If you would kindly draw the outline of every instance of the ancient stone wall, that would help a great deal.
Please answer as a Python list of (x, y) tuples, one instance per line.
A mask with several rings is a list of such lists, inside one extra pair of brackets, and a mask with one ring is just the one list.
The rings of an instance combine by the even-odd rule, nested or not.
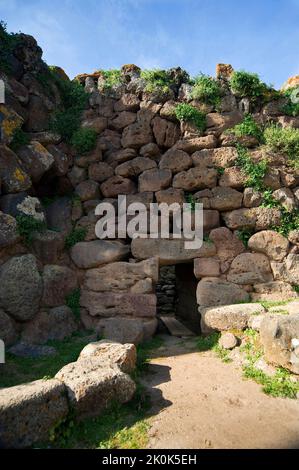
[[(0, 199), (0, 335), (9, 346), (21, 340), (39, 343), (69, 334), (78, 327), (66, 302), (67, 297), (80, 289), (80, 320), (86, 328), (93, 328), (107, 338), (138, 343), (154, 334), (156, 327), (156, 289), (159, 267), (181, 263), (194, 263), (194, 274), (198, 280), (197, 299), (200, 311), (208, 307), (254, 300), (276, 300), (298, 298), (299, 270), (299, 241), (298, 230), (291, 231), (287, 238), (272, 228), (281, 224), (282, 207), (299, 208), (299, 173), (290, 165), (286, 154), (271, 152), (250, 135), (240, 138), (227, 131), (243, 121), (249, 111), (260, 127), (274, 121), (282, 126), (299, 127), (299, 118), (284, 116), (279, 100), (260, 101), (240, 98), (232, 93), (222, 67), (218, 71), (218, 79), (222, 92), (220, 102), (215, 106), (191, 98), (192, 87), (185, 72), (179, 68), (173, 69), (171, 87), (149, 90), (137, 66), (123, 66), (119, 84), (107, 87), (102, 73), (80, 75), (77, 79), (89, 94), (89, 102), (82, 115), (81, 128), (94, 130), (97, 135), (95, 148), (89, 152), (79, 154), (71, 144), (49, 130), (49, 123), (54, 112), (61, 104), (60, 92), (54, 80), (43, 84), (40, 78), (45, 66), (41, 60), (41, 51), (32, 37), (24, 36), (13, 57), (11, 74), (0, 73), (6, 85), (6, 104), (0, 106), (3, 118), (0, 157), (1, 194)], [(119, 194), (126, 195), (128, 202), (201, 202), (204, 206), (204, 245), (198, 250), (185, 249), (183, 240), (146, 239), (98, 240), (95, 234), (96, 217), (94, 210), (100, 201), (116, 202)], [(257, 164), (266, 158), (268, 163), (264, 183), (279, 204), (272, 207), (264, 207), (262, 193), (248, 184), (248, 177), (238, 163), (238, 143), (246, 148), (252, 162)], [(206, 130), (200, 130), (193, 124), (177, 120), (175, 110), (178, 103), (188, 103), (206, 115)], [(34, 231), (27, 245), (15, 219), (28, 216), (44, 224), (44, 228)], [(14, 131), (22, 126), (29, 142), (12, 149)], [(74, 244), (66, 243), (80, 229), (86, 238)]]

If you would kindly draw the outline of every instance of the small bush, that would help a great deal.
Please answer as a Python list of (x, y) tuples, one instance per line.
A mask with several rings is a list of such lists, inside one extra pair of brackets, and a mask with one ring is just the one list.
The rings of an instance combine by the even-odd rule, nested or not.
[(27, 134), (20, 128), (16, 128), (14, 132), (12, 140), (10, 144), (10, 148), (14, 151), (16, 151), (21, 147), (24, 145), (28, 145), (30, 141), (28, 134)]
[(257, 74), (247, 72), (242, 70), (240, 71), (234, 71), (230, 79), (230, 85), (233, 92), (241, 98), (246, 97), (254, 99), (261, 97), (266, 90), (267, 90), (267, 86), (262, 82)]
[(34, 217), (25, 215), (19, 215), (16, 217), (17, 225), (17, 229), (19, 234), (24, 240), (27, 245), (31, 245), (33, 238), (34, 233), (38, 232), (42, 232), (47, 229), (46, 228), (46, 223), (42, 221), (36, 220)]
[(72, 135), (71, 143), (74, 147), (78, 153), (83, 154), (88, 152), (94, 149), (96, 145), (97, 135), (96, 131), (92, 129), (84, 128), (82, 128), (74, 132), (73, 137)]
[(50, 129), (54, 132), (59, 134), (66, 142), (70, 143), (75, 132), (79, 129), (81, 116), (88, 100), (88, 95), (85, 91), (82, 85), (75, 81), (70, 81), (62, 80), (53, 70), (51, 73), (60, 92), (62, 100), (62, 107), (55, 112), (50, 124)]
[(232, 128), (227, 131), (227, 133), (231, 133), (237, 137), (241, 137), (250, 136), (254, 137), (260, 142), (262, 142), (263, 138), (263, 133), (260, 127), (253, 118), (251, 114), (247, 114), (241, 123), (236, 125)]
[(156, 91), (160, 91), (163, 93), (167, 93), (171, 85), (173, 85), (173, 81), (170, 74), (167, 70), (153, 69), (155, 70), (145, 70), (141, 71), (141, 78), (146, 81), (146, 85), (145, 92), (152, 93)]
[(82, 227), (82, 228), (73, 229), (71, 233), (66, 237), (65, 242), (65, 248), (68, 249), (72, 248), (76, 243), (84, 241), (87, 233), (87, 229)]
[(121, 71), (117, 69), (111, 69), (109, 70), (99, 70), (103, 75), (104, 80), (105, 80), (103, 84), (103, 89), (109, 90), (113, 87), (120, 85), (121, 81)]
[(269, 149), (275, 152), (280, 152), (284, 154), (288, 157), (290, 164), (295, 168), (299, 168), (299, 129), (289, 127), (283, 128), (277, 125), (273, 124), (265, 128), (264, 135), (265, 143)]
[(188, 122), (194, 124), (200, 131), (204, 131), (206, 127), (206, 118), (205, 114), (200, 111), (196, 108), (188, 104), (184, 103), (181, 103), (176, 106), (175, 113), (178, 120), (182, 122)]
[(17, 44), (19, 39), (17, 34), (7, 32), (7, 27), (6, 22), (0, 21), (0, 45), (1, 43), (0, 52), (0, 70), (10, 75), (11, 71), (10, 60), (10, 56), (12, 55), (13, 51)]
[(221, 101), (221, 89), (219, 83), (213, 78), (203, 74), (199, 75), (201, 76), (195, 77), (194, 81), (194, 85), (192, 93), (192, 98), (199, 100), (211, 105), (218, 107)]
[(283, 94), (288, 100), (288, 101), (286, 105), (282, 107), (282, 112), (287, 115), (289, 116), (296, 117), (299, 115), (299, 104), (298, 102), (296, 103), (292, 101), (292, 95), (295, 95), (297, 98), (299, 95), (299, 87), (292, 87), (285, 91)]
[(257, 163), (252, 161), (251, 157), (246, 148), (238, 144), (237, 148), (238, 152), (238, 156), (236, 161), (236, 165), (240, 167), (247, 177), (246, 184), (247, 187), (251, 187), (257, 190), (262, 190), (264, 186), (264, 179), (266, 175), (267, 171), (267, 161), (264, 159)]

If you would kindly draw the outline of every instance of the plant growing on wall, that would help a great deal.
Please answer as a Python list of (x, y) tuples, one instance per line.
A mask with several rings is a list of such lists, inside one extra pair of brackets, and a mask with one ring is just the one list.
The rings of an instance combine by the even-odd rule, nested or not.
[(213, 105), (214, 107), (218, 108), (220, 104), (222, 91), (219, 82), (213, 78), (207, 75), (202, 74), (197, 77), (195, 77), (194, 82), (194, 86), (192, 92), (192, 98), (202, 101), (207, 104)]
[(152, 70), (145, 70), (141, 71), (141, 75), (140, 76), (146, 83), (145, 91), (149, 93), (154, 93), (152, 92), (160, 91), (163, 93), (168, 93), (170, 86), (174, 84), (170, 74), (167, 70), (154, 69)]
[(265, 142), (269, 150), (282, 153), (287, 156), (289, 162), (295, 169), (299, 169), (299, 130), (291, 127), (287, 127), (283, 128), (275, 124), (272, 124), (266, 128), (264, 132), (264, 136)]
[(241, 137), (250, 136), (254, 137), (261, 143), (263, 140), (263, 133), (261, 128), (260, 127), (253, 118), (251, 114), (246, 114), (242, 122), (229, 129), (225, 132), (235, 135), (237, 137)]
[(95, 148), (97, 138), (97, 134), (95, 130), (86, 128), (81, 128), (76, 131), (73, 135), (71, 141), (71, 143), (74, 147), (78, 153), (82, 154), (86, 153), (90, 151)]
[(19, 39), (17, 34), (7, 32), (7, 27), (6, 22), (0, 21), (0, 46), (1, 44), (0, 51), (0, 70), (8, 74), (12, 73), (11, 72), (10, 57), (13, 51), (17, 44)]
[(185, 103), (181, 103), (176, 106), (175, 112), (177, 119), (181, 122), (188, 122), (195, 125), (200, 131), (204, 131), (206, 127), (206, 115), (193, 106), (189, 104)]
[(257, 74), (247, 72), (242, 70), (240, 71), (234, 71), (230, 79), (230, 86), (233, 93), (242, 98), (246, 97), (254, 99), (261, 97), (265, 92), (267, 90), (267, 86), (262, 82)]
[(251, 187), (257, 190), (264, 190), (264, 179), (266, 175), (267, 171), (267, 163), (266, 158), (258, 162), (254, 162), (251, 158), (249, 153), (247, 149), (241, 145), (237, 145), (238, 156), (236, 161), (236, 165), (239, 166), (244, 173), (247, 177), (246, 184), (247, 187)]

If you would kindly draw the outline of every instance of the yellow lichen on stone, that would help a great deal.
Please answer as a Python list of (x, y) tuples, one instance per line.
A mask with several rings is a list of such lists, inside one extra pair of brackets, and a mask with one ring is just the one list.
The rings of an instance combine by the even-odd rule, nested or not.
[(4, 117), (3, 121), (2, 122), (2, 138), (5, 144), (6, 143), (10, 143), (12, 140), (15, 130), (22, 126), (23, 122), (23, 120), (16, 112), (4, 105), (0, 105), (0, 112)]
[(14, 176), (19, 182), (23, 182), (25, 181), (27, 177), (25, 173), (19, 168), (16, 168), (14, 172)]

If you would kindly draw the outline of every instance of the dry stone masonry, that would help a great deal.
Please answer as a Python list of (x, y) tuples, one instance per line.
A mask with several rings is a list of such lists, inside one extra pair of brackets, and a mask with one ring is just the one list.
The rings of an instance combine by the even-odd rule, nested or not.
[[(19, 342), (44, 344), (50, 339), (62, 339), (80, 327), (91, 328), (106, 338), (121, 342), (139, 343), (151, 337), (157, 329), (157, 302), (156, 287), (159, 280), (159, 269), (181, 263), (193, 263), (197, 286), (198, 321), (204, 331), (247, 327), (250, 315), (265, 312), (259, 301), (298, 300), (299, 270), (299, 227), (294, 225), (289, 233), (277, 231), (287, 210), (298, 211), (299, 197), (299, 166), (291, 166), (288, 154), (260, 145), (259, 139), (250, 133), (241, 135), (229, 130), (243, 123), (250, 112), (254, 123), (262, 128), (271, 122), (294, 129), (299, 128), (299, 119), (285, 114), (275, 93), (269, 91), (267, 99), (251, 99), (233, 92), (230, 84), (233, 68), (219, 64), (215, 81), (222, 91), (216, 105), (194, 98), (192, 85), (187, 73), (179, 68), (168, 70), (169, 86), (152, 87), (136, 65), (125, 65), (119, 72), (117, 81), (110, 83), (108, 74), (102, 71), (78, 76), (75, 83), (89, 94), (80, 116), (80, 128), (91, 132), (88, 136), (94, 140), (94, 146), (85, 150), (86, 141), (73, 140), (52, 130), (51, 123), (59, 110), (67, 132), (70, 127), (62, 92), (70, 81), (64, 72), (57, 67), (50, 71), (41, 58), (41, 50), (32, 36), (20, 35), (17, 49), (11, 52), (10, 73), (1, 71), (0, 77), (6, 84), (6, 105), (0, 105), (2, 128), (0, 151), (0, 336), (8, 347)], [(204, 243), (200, 249), (185, 249), (184, 240), (169, 239), (99, 240), (95, 234), (95, 207), (102, 201), (111, 202), (117, 208), (117, 195), (127, 195), (128, 202), (142, 202), (148, 206), (152, 202), (202, 203), (204, 208)], [(283, 354), (279, 356), (266, 345), (279, 327), (284, 339), (276, 347), (291, 351), (290, 338), (299, 338), (297, 316), (299, 312), (296, 306), (289, 324), (287, 318), (262, 328), (268, 358), (296, 371)], [(89, 400), (102, 400), (87, 394), (81, 401), (80, 362), (67, 366), (58, 375), (70, 392), (73, 403), (82, 413), (89, 412)], [(267, 169), (257, 184), (251, 181), (240, 161), (240, 148), (244, 150), (253, 166), (267, 159)], [(176, 109), (183, 102), (205, 116), (205, 125), (201, 128), (185, 119), (178, 120)], [(174, 302), (175, 281), (171, 279), (159, 287), (159, 312), (165, 312), (165, 294)], [(69, 297), (80, 296), (79, 321), (71, 317)], [(61, 388), (56, 379), (52, 384), (35, 385), (37, 392), (39, 387), (56, 396)], [(111, 368), (109, 378), (122, 381), (121, 373)], [(264, 188), (271, 191), (271, 204), (264, 204)], [(92, 365), (86, 363), (92, 382), (95, 378)]]

